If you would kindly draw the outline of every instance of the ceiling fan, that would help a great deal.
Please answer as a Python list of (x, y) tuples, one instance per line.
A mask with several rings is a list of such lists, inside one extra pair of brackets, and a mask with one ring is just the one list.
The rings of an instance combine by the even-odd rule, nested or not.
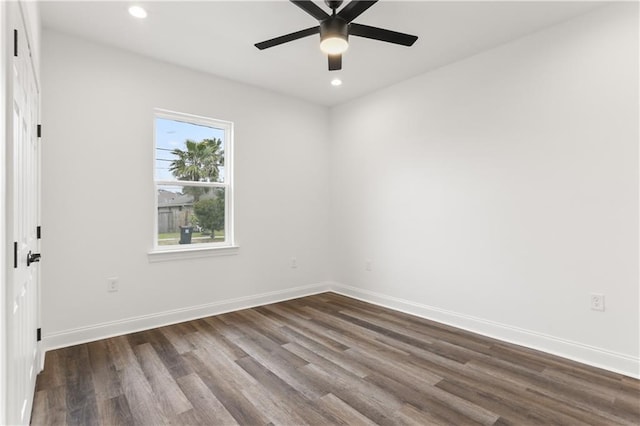
[(378, 1), (368, 1), (352, 0), (336, 14), (336, 10), (342, 5), (343, 0), (324, 0), (324, 3), (333, 11), (330, 15), (310, 0), (289, 0), (319, 21), (320, 25), (295, 32), (255, 44), (257, 48), (261, 50), (309, 36), (320, 33), (320, 49), (328, 55), (328, 61), (329, 71), (340, 70), (342, 66), (342, 54), (347, 50), (349, 36), (357, 36), (411, 47), (419, 37), (412, 35), (351, 22)]

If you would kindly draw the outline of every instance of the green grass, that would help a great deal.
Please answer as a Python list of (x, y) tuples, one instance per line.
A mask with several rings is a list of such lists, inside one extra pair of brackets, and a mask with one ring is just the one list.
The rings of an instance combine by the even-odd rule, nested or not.
[[(180, 232), (176, 232), (172, 233), (158, 233), (158, 245), (173, 245), (178, 244), (180, 237)], [(208, 234), (204, 235), (200, 232), (192, 232), (192, 244), (203, 243), (207, 243), (214, 242)], [(215, 231), (215, 242), (219, 242), (224, 240), (224, 231)]]
[[(178, 232), (174, 232), (176, 233), (159, 233), (158, 235), (158, 239), (179, 239), (180, 237), (180, 233)], [(203, 233), (198, 232), (194, 232), (191, 237), (201, 237)]]

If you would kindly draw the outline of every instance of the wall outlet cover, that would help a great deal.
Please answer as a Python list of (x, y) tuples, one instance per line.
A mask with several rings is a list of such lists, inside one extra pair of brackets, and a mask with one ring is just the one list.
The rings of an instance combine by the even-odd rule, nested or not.
[(596, 293), (591, 293), (591, 309), (593, 310), (600, 311), (604, 311), (605, 309), (605, 298), (604, 294)]
[(119, 290), (118, 283), (118, 278), (116, 277), (112, 277), (107, 279), (107, 291), (110, 292), (116, 292)]

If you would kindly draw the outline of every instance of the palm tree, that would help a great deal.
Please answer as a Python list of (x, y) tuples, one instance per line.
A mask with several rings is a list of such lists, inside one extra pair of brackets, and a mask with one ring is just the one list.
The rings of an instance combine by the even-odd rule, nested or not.
[[(186, 150), (178, 149), (173, 149), (172, 154), (177, 158), (170, 163), (169, 171), (179, 180), (184, 181), (207, 182), (217, 182), (219, 175), (219, 167), (224, 166), (224, 152), (221, 148), (223, 142), (219, 139), (204, 139), (199, 142), (187, 139), (185, 143)], [(192, 187), (185, 187), (184, 192), (194, 196), (194, 202), (197, 202), (203, 194), (209, 192), (210, 188)]]

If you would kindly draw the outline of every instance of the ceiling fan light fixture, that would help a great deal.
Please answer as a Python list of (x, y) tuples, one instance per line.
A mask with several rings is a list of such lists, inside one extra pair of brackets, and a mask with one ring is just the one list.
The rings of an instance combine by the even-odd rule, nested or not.
[(336, 55), (344, 53), (348, 47), (348, 24), (342, 19), (337, 16), (333, 16), (320, 23), (320, 40), (321, 38), (320, 48), (325, 54)]
[(320, 44), (320, 48), (324, 53), (332, 55), (341, 54), (345, 52), (348, 48), (348, 43), (346, 39), (338, 36), (334, 36), (323, 39)]

